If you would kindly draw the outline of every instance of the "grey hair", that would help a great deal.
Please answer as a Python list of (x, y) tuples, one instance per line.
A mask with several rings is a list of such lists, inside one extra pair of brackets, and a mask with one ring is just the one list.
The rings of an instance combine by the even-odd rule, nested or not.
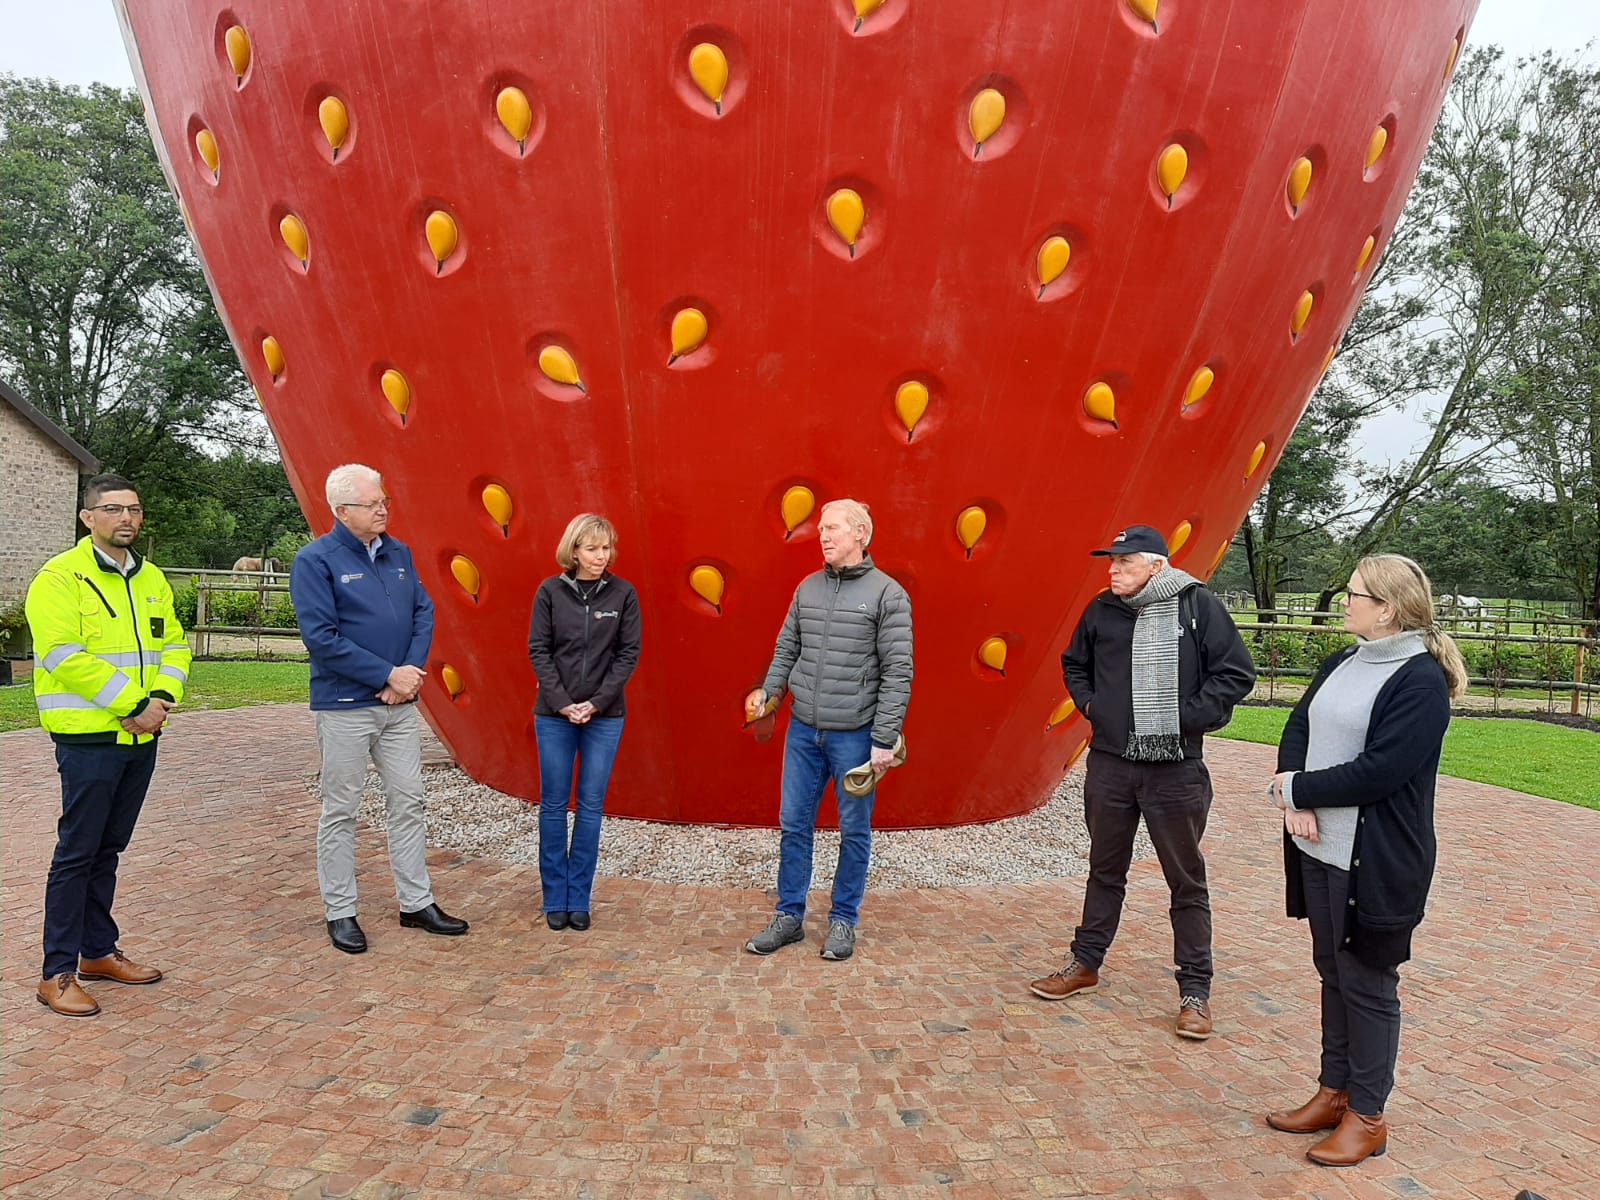
[(370, 483), (382, 486), (382, 478), (379, 472), (363, 464), (349, 463), (334, 468), (327, 477), (325, 487), (325, 498), (331, 509), (356, 502), (361, 484)]
[(1170, 566), (1170, 560), (1167, 556), (1151, 552), (1137, 552), (1131, 556), (1135, 557), (1144, 563), (1160, 563), (1163, 568)]
[(850, 498), (842, 498), (829, 501), (822, 506), (821, 513), (826, 514), (829, 509), (839, 509), (843, 518), (851, 528), (865, 527), (865, 545), (870, 545), (874, 531), (873, 520), (867, 505)]

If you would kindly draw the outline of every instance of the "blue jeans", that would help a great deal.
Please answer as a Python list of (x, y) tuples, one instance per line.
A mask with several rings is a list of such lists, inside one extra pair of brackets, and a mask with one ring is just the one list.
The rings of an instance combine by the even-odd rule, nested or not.
[(872, 750), (869, 726), (853, 731), (821, 731), (791, 717), (786, 737), (781, 793), (780, 824), (781, 831), (777, 913), (804, 918), (812, 877), (815, 824), (819, 805), (829, 779), (833, 779), (840, 817), (841, 846), (834, 882), (830, 920), (856, 926), (865, 890), (871, 852), (871, 817), (875, 792), (861, 798), (851, 796), (840, 784), (847, 771), (868, 761)]
[(62, 812), (58, 822), (58, 841), (44, 891), (44, 977), (77, 971), (79, 955), (89, 959), (107, 956), (116, 948), (120, 932), (111, 914), (120, 854), (128, 847), (156, 765), (157, 742), (153, 740), (134, 746), (92, 743), (57, 743), (55, 749), (62, 786)]
[[(536, 715), (535, 723), (540, 775), (539, 849), (543, 912), (589, 911), (600, 838), (604, 798), (623, 730), (624, 718), (594, 718), (579, 726), (562, 717)], [(575, 759), (577, 763), (576, 815), (569, 849), (566, 812), (572, 794)]]

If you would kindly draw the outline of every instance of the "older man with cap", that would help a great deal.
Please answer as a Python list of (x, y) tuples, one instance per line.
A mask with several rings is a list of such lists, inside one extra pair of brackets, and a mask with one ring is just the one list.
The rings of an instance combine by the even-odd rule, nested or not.
[(1083, 913), (1064, 968), (1029, 985), (1041, 999), (1060, 1000), (1097, 989), (1100, 969), (1119, 926), (1135, 834), (1142, 815), (1168, 885), (1180, 1003), (1175, 1032), (1198, 1041), (1211, 1036), (1212, 927), (1204, 859), (1200, 848), (1213, 793), (1202, 757), (1203, 735), (1226, 725), (1234, 705), (1248, 694), (1255, 681), (1254, 663), (1227, 611), (1199, 580), (1170, 565), (1167, 543), (1154, 528), (1137, 524), (1120, 532), (1108, 547), (1091, 553), (1110, 558), (1110, 588), (1090, 601), (1061, 660), (1069, 694), (1093, 727), (1085, 787), (1085, 818), (1092, 842)]

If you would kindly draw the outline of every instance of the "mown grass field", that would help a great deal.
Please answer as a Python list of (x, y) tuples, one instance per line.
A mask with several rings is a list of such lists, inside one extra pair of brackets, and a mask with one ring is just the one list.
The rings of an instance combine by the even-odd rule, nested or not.
[[(1600, 730), (1575, 729), (1521, 718), (1454, 718), (1445, 739), (1441, 768), (1443, 773), (1600, 810)], [(1286, 708), (1239, 707), (1232, 722), (1216, 736), (1250, 742), (1277, 745), (1290, 712)]]
[[(258, 704), (307, 703), (310, 666), (304, 662), (262, 662), (204, 661), (193, 664), (189, 691), (180, 707), (180, 711), (233, 708)], [(38, 724), (32, 689), (26, 681), (17, 686), (0, 689), (0, 731), (30, 728)]]
[[(1447, 734), (1442, 766), (1445, 773), (1600, 810), (1600, 730), (1573, 729), (1529, 720), (1456, 718)], [(307, 702), (310, 667), (304, 662), (203, 661), (195, 663), (189, 691), (181, 710), (223, 709), (262, 704)], [(1241, 707), (1219, 737), (1276, 745), (1290, 711), (1285, 708)], [(0, 690), (0, 731), (32, 728), (38, 725), (31, 687), (25, 684)]]

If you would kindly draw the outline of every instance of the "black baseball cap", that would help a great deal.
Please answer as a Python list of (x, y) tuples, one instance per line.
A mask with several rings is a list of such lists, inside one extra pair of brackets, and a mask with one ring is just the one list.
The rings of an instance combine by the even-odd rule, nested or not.
[(1091, 551), (1091, 556), (1110, 556), (1143, 553), (1155, 554), (1165, 558), (1169, 556), (1167, 544), (1163, 536), (1155, 529), (1146, 525), (1133, 525), (1119, 532), (1109, 547)]

